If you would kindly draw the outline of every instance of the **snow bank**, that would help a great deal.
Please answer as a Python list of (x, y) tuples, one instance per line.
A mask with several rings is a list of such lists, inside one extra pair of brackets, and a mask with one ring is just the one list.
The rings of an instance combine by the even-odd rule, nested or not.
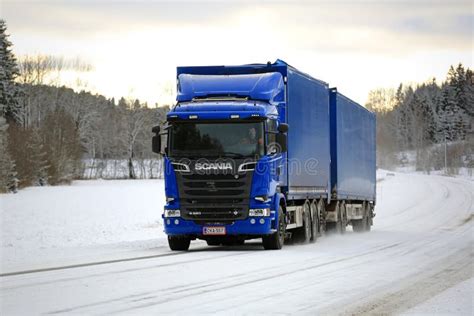
[[(164, 184), (162, 180), (94, 180), (92, 181), (75, 181), (71, 186), (37, 187), (26, 188), (17, 194), (0, 194), (1, 259), (2, 270), (14, 268), (29, 263), (60, 260), (80, 252), (87, 253), (78, 249), (85, 248), (93, 249), (95, 245), (141, 242), (163, 238), (161, 216), (164, 203)], [(121, 246), (122, 250), (127, 248), (125, 244)]]

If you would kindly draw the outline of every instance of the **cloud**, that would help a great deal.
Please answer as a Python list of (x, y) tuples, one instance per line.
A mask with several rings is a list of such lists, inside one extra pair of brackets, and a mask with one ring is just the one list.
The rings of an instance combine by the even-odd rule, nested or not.
[(277, 58), (286, 59), (289, 63), (334, 85), (342, 85), (350, 96), (362, 103), (369, 89), (382, 85), (396, 85), (401, 81), (424, 80), (433, 75), (443, 76), (449, 64), (463, 62), (472, 68), (473, 28), (473, 11), (471, 2), (440, 1), (311, 1), (294, 4), (288, 2), (244, 1), (221, 2), (105, 1), (4, 1), (0, 15), (6, 19), (17, 53), (44, 53), (68, 56), (78, 56), (93, 64), (96, 70), (90, 77), (91, 83), (100, 93), (118, 96), (126, 94), (130, 91), (150, 101), (160, 94), (159, 87), (173, 84), (175, 67), (179, 65), (232, 64), (273, 61)]

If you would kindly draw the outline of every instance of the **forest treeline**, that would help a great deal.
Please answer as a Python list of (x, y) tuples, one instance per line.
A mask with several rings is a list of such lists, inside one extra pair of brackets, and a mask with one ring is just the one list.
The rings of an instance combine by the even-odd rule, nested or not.
[[(74, 179), (95, 178), (152, 178), (160, 176), (161, 164), (158, 156), (151, 152), (151, 127), (164, 121), (168, 107), (151, 107), (138, 100), (123, 98), (117, 100), (84, 91), (78, 92), (59, 84), (61, 80), (53, 81), (63, 70), (88, 71), (90, 66), (78, 60), (69, 60), (48, 56), (24, 56), (18, 59), (12, 52), (12, 44), (8, 38), (5, 22), (0, 19), (0, 192), (13, 191), (26, 186), (67, 183)], [(377, 89), (370, 92), (366, 107), (377, 114), (377, 165), (388, 169), (413, 163), (417, 170), (430, 171), (446, 168), (449, 173), (457, 173), (461, 167), (474, 168), (474, 157), (473, 120), (474, 114), (473, 71), (460, 64), (449, 68), (445, 81), (439, 83), (434, 80), (416, 85), (401, 84), (397, 89)]]
[(133, 178), (158, 176), (159, 164), (156, 160), (158, 155), (151, 153), (151, 128), (164, 120), (168, 107), (150, 107), (141, 101), (122, 98), (117, 100), (83, 91), (77, 92), (70, 88), (51, 84), (51, 79), (57, 73), (65, 69), (88, 68), (77, 61), (72, 62), (49, 56), (29, 56), (17, 60), (11, 49), (12, 45), (8, 38), (5, 22), (0, 21), (0, 139), (0, 192), (14, 191), (25, 186), (66, 183), (72, 180), (87, 177), (106, 176)]
[(474, 133), (473, 129), (474, 105), (474, 98), (473, 71), (459, 64), (448, 69), (446, 80), (438, 84), (435, 79), (427, 82), (415, 85), (407, 85), (401, 84), (395, 89), (377, 89), (370, 92), (366, 106), (370, 110), (374, 111), (377, 116), (377, 162), (380, 167), (389, 168), (406, 165), (409, 161), (415, 164), (416, 170), (429, 172), (433, 170), (440, 170), (445, 168), (448, 173), (457, 174), (460, 168), (468, 168), (471, 172), (474, 167)]

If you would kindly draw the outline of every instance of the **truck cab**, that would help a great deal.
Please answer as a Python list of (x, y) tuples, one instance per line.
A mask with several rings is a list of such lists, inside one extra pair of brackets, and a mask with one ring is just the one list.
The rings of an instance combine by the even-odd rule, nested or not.
[[(284, 184), (281, 164), (286, 152), (286, 134), (288, 127), (280, 118), (278, 107), (284, 100), (284, 86), (282, 74), (273, 72), (267, 73), (223, 76), (178, 74), (178, 102), (167, 115), (166, 125), (161, 133), (167, 136), (166, 146), (163, 151), (166, 203), (163, 215), (165, 231), (172, 249), (187, 249), (190, 240), (198, 238), (207, 240), (210, 245), (243, 243), (246, 239), (269, 238), (278, 231), (278, 202), (280, 185)], [(279, 240), (267, 241), (269, 248), (280, 248)], [(156, 144), (155, 151), (159, 151), (160, 144)], [(156, 141), (162, 140), (156, 135)]]

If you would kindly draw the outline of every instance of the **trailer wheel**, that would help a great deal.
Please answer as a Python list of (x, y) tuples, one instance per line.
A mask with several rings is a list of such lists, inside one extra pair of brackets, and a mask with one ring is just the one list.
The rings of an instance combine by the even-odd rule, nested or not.
[(371, 227), (373, 224), (373, 205), (368, 204), (367, 207), (366, 230), (367, 231), (371, 231)]
[(336, 229), (339, 234), (345, 234), (346, 230), (347, 222), (347, 215), (346, 211), (345, 204), (341, 204), (338, 208), (338, 220), (336, 224)]
[(352, 227), (354, 232), (358, 232), (358, 233), (367, 231), (368, 215), (369, 210), (366, 203), (364, 201), (363, 206), (363, 215), (362, 219), (352, 220), (351, 221)]
[(327, 230), (326, 214), (325, 203), (322, 198), (321, 200), (320, 198), (318, 205), (318, 212), (319, 230), (320, 236), (324, 236)]
[(282, 248), (283, 246), (286, 232), (286, 228), (285, 215), (281, 206), (279, 206), (278, 215), (278, 221), (277, 232), (267, 236), (262, 237), (263, 245), (264, 249), (267, 250), (278, 250)]
[(319, 214), (319, 209), (316, 203), (316, 199), (315, 201), (314, 199), (310, 206), (311, 212), (311, 220), (312, 218), (311, 224), (312, 222), (311, 229), (311, 240), (312, 242), (316, 242), (319, 232), (319, 217), (318, 212)]
[(190, 243), (190, 239), (185, 237), (168, 236), (168, 243), (171, 250), (176, 251), (185, 251), (189, 249)]
[(353, 230), (354, 232), (358, 232), (358, 233), (367, 231), (367, 218), (365, 215), (362, 219), (354, 220), (351, 221)]

